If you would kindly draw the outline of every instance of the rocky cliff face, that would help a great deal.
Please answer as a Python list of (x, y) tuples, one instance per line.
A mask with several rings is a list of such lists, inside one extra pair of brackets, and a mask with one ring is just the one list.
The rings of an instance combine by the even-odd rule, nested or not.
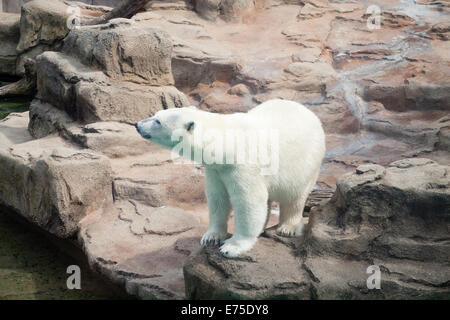
[[(40, 227), (62, 238), (77, 238), (93, 267), (140, 298), (193, 298), (412, 298), (449, 298), (448, 238), (449, 100), (449, 6), (443, 1), (373, 1), (381, 10), (380, 28), (368, 28), (367, 2), (330, 1), (150, 1), (145, 10), (130, 19), (117, 19), (105, 25), (69, 30), (66, 25), (68, 1), (37, 0), (23, 5), (21, 14), (0, 13), (0, 74), (21, 75), (24, 58), (36, 59), (38, 92), (27, 114), (12, 114), (0, 123), (0, 201)], [(303, 239), (284, 239), (267, 230), (249, 256), (234, 260), (224, 260), (215, 248), (199, 249), (199, 240), (208, 223), (202, 168), (173, 159), (169, 153), (142, 139), (131, 124), (165, 108), (193, 105), (208, 111), (225, 113), (245, 111), (270, 98), (290, 99), (304, 104), (321, 118), (327, 137), (327, 153), (318, 182), (306, 205), (312, 216)], [(379, 265), (382, 275), (382, 290), (368, 290), (365, 284), (369, 265)], [(79, 4), (85, 16), (98, 16), (111, 8)], [(269, 227), (277, 223), (276, 214), (272, 214)]]

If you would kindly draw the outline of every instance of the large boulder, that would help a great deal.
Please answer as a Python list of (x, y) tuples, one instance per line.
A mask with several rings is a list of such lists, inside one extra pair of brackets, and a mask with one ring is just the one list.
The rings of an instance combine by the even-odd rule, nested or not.
[(135, 26), (132, 20), (122, 19), (117, 19), (105, 26), (82, 27), (72, 30), (65, 40), (62, 52), (75, 58), (85, 65), (102, 71), (112, 79), (130, 81), (147, 84), (153, 86), (165, 86), (174, 84), (171, 68), (172, 42), (169, 35), (164, 31), (158, 28), (140, 27)]
[(67, 113), (37, 99), (31, 101), (29, 118), (33, 120), (28, 123), (28, 130), (33, 137), (38, 139), (54, 133), (58, 134), (83, 148), (87, 148), (101, 153), (111, 158), (117, 158), (138, 155), (153, 151), (152, 144), (137, 134), (135, 127), (126, 123), (109, 121), (91, 123), (84, 125), (73, 120)]
[[(172, 70), (175, 82), (175, 86), (181, 90), (187, 91), (194, 89), (200, 84), (206, 84), (210, 85), (216, 81), (225, 82), (230, 82), (234, 80), (241, 67), (236, 59), (230, 56), (229, 51), (218, 41), (212, 38), (209, 33), (209, 26), (205, 25), (205, 21), (192, 11), (180, 10), (171, 10), (167, 15), (159, 14), (153, 8), (149, 11), (136, 14), (132, 19), (139, 25), (160, 27), (170, 34), (173, 43), (172, 62)], [(172, 3), (160, 3), (165, 5), (169, 5)]]
[(302, 259), (293, 255), (292, 248), (267, 237), (261, 237), (253, 249), (244, 257), (236, 259), (226, 259), (220, 253), (217, 246), (199, 249), (187, 259), (184, 265), (184, 271), (186, 290), (186, 298), (192, 299), (310, 299), (310, 286), (307, 272), (300, 267)]
[(13, 76), (16, 74), (16, 62), (17, 58), (16, 47), (19, 40), (20, 35), (19, 22), (20, 16), (16, 14), (0, 12), (0, 44), (1, 42), (0, 51), (0, 74), (8, 75)]
[[(186, 293), (189, 298), (240, 298), (339, 299), (450, 299), (450, 245), (448, 239), (450, 223), (450, 167), (441, 165), (431, 160), (422, 158), (411, 158), (393, 162), (387, 168), (373, 164), (360, 165), (353, 173), (347, 174), (338, 179), (336, 192), (330, 201), (312, 209), (309, 222), (302, 238), (290, 239), (279, 237), (270, 228), (260, 239), (253, 250), (239, 259), (226, 259), (219, 255), (217, 248), (202, 249), (188, 259), (184, 267), (186, 286)], [(368, 289), (367, 282), (370, 275), (367, 271), (370, 266), (381, 271), (381, 289)]]
[[(47, 231), (60, 237), (65, 238), (73, 236), (78, 229), (78, 222), (88, 214), (112, 203), (112, 187), (111, 168), (107, 158), (92, 151), (78, 148), (58, 137), (52, 136), (43, 139), (27, 141), (26, 135), (22, 135), (23, 139), (10, 140), (10, 145), (4, 140), (5, 148), (0, 149), (0, 203), (10, 207), (30, 221)], [(26, 130), (28, 121), (27, 117), (18, 117), (14, 113), (0, 123), (0, 131), (4, 137), (22, 130)]]
[(203, 18), (214, 21), (219, 17), (227, 21), (233, 21), (240, 20), (243, 16), (251, 14), (255, 10), (259, 7), (264, 6), (264, 1), (256, 0), (196, 0), (195, 3), (195, 9)]
[(338, 75), (331, 65), (325, 62), (318, 62), (314, 63), (308, 62), (294, 62), (288, 66), (285, 70), (292, 84), (290, 85), (297, 90), (302, 91), (314, 91), (321, 92), (326, 90), (327, 88), (338, 80)]
[(187, 256), (200, 247), (200, 237), (206, 228), (195, 213), (172, 207), (163, 207), (157, 208), (145, 205), (137, 201), (128, 200), (124, 201), (116, 201), (114, 208), (110, 208), (106, 214), (93, 214), (81, 222), (78, 239), (87, 255), (91, 267), (103, 274), (113, 282), (125, 288), (127, 292), (142, 299), (183, 299), (185, 290), (182, 267)]
[[(200, 238), (206, 228), (206, 209), (202, 171), (195, 166), (172, 162), (170, 153), (143, 139), (130, 124), (114, 122), (100, 122), (82, 125), (69, 117), (66, 113), (36, 99), (32, 103), (30, 113), (12, 113), (0, 123), (0, 205), (6, 205), (42, 229), (62, 238), (77, 238), (89, 261), (91, 267), (133, 295), (143, 299), (183, 299), (185, 290), (182, 267), (186, 257), (200, 247)], [(35, 119), (29, 127), (28, 122), (31, 117)], [(34, 140), (29, 131), (38, 138)]]
[[(22, 6), (33, 0), (2, 0), (3, 6), (3, 10), (4, 12), (15, 13), (20, 13), (21, 9)], [(118, 5), (119, 4), (121, 0), (67, 0), (65, 1), (70, 1), (77, 2), (77, 5), (80, 5), (81, 3), (85, 3), (89, 5), (104, 6), (114, 7)]]
[(24, 73), (24, 63), (26, 58), (34, 58), (38, 55), (48, 50), (58, 50), (61, 46), (61, 41), (67, 35), (70, 30), (67, 26), (67, 21), (70, 15), (68, 11), (68, 6), (61, 1), (37, 0), (24, 4), (21, 9), (20, 24), (20, 39), (17, 45), (17, 50), (18, 58), (16, 68), (16, 73), (20, 75)]
[(7, 150), (11, 145), (23, 143), (32, 140), (32, 137), (28, 131), (26, 126), (29, 116), (27, 111), (23, 113), (11, 113), (4, 119), (0, 121), (0, 150)]
[(141, 28), (134, 27), (132, 21), (124, 19), (117, 19), (106, 25), (80, 28), (71, 32), (64, 42), (63, 52), (46, 52), (36, 58), (38, 98), (68, 113), (73, 119), (88, 123), (100, 121), (118, 121), (130, 123), (149, 117), (161, 109), (186, 106), (188, 102), (184, 95), (172, 86), (173, 80), (171, 69), (171, 53), (172, 47), (169, 36), (161, 30), (153, 27)]
[[(319, 297), (324, 299), (345, 297), (362, 298), (368, 297), (390, 299), (424, 298), (429, 299), (450, 297), (449, 279), (450, 246), (448, 240), (450, 221), (450, 192), (449, 167), (440, 165), (431, 160), (422, 158), (412, 158), (393, 162), (387, 168), (377, 165), (363, 165), (357, 168), (355, 172), (347, 174), (338, 179), (336, 192), (332, 201), (315, 212), (311, 219), (308, 229), (305, 244), (307, 255), (305, 265), (313, 276), (315, 289)], [(377, 265), (381, 271), (381, 290), (367, 290), (363, 274), (369, 265)]]
[(67, 20), (70, 15), (67, 10), (68, 6), (61, 1), (38, 0), (36, 1), (32, 1), (23, 5), (21, 10), (20, 29), (20, 40), (17, 49), (19, 53), (26, 51), (35, 46), (41, 43), (43, 44), (52, 45), (57, 41), (63, 39), (68, 33), (70, 31), (67, 26)]
[[(71, 9), (69, 1), (35, 0), (27, 2), (21, 7), (20, 24), (20, 39), (17, 45), (17, 56), (16, 72), (19, 76), (24, 73), (24, 64), (27, 58), (35, 59), (36, 56), (46, 51), (59, 51), (62, 46), (62, 41), (68, 34), (70, 30), (68, 26), (68, 22), (71, 15), (78, 13)], [(79, 14), (84, 18), (95, 17), (104, 14), (108, 9), (99, 6), (85, 5), (77, 2), (76, 7), (80, 8)]]
[[(144, 204), (155, 207), (169, 205), (183, 207), (202, 206), (206, 204), (204, 174), (203, 170), (199, 164), (194, 164), (184, 163), (183, 159), (174, 157), (169, 150), (166, 150), (152, 143), (148, 143), (146, 150), (148, 152), (132, 157), (127, 157), (112, 159), (111, 163), (114, 173), (113, 191), (115, 200), (123, 200), (130, 199), (142, 202)], [(104, 136), (104, 133), (98, 136)]]

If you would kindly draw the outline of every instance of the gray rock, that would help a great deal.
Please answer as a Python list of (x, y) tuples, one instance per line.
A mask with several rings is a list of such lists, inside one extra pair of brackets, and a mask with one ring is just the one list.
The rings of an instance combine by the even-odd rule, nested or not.
[(250, 14), (254, 10), (257, 8), (259, 1), (247, 0), (199, 0), (195, 2), (195, 9), (199, 14), (203, 18), (214, 21), (219, 17), (227, 21), (237, 20), (246, 14)]
[(130, 83), (118, 83), (107, 85), (80, 81), (75, 87), (75, 95), (77, 98), (77, 105), (75, 106), (77, 113), (76, 119), (89, 123), (100, 121), (120, 121), (132, 124), (138, 121), (152, 116), (158, 111), (163, 109), (183, 107), (190, 105), (185, 96), (173, 86), (155, 87)]
[(91, 151), (75, 148), (58, 137), (49, 137), (10, 146), (8, 150), (0, 149), (0, 202), (16, 211), (30, 221), (45, 230), (59, 237), (66, 238), (73, 236), (77, 232), (79, 221), (92, 212), (112, 203), (112, 187), (111, 168), (107, 158)]
[[(105, 6), (114, 7), (118, 4), (119, 4), (121, 0), (55, 0), (58, 1), (62, 1), (66, 3), (75, 2), (77, 3), (77, 5), (86, 3), (88, 7), (93, 7), (90, 5), (101, 6)], [(29, 2), (33, 0), (2, 0), (3, 6), (3, 11), (13, 13), (20, 13), (21, 8), (24, 4)]]
[(186, 287), (186, 298), (191, 299), (307, 299), (311, 297), (309, 278), (306, 271), (301, 268), (302, 259), (294, 256), (291, 249), (283, 244), (267, 238), (260, 238), (254, 248), (245, 256), (235, 259), (226, 259), (220, 253), (217, 246), (201, 249), (187, 259), (184, 265), (184, 272)]
[(398, 85), (386, 83), (380, 84), (371, 84), (364, 87), (363, 92), (363, 98), (369, 101), (374, 100), (380, 102), (389, 110), (400, 112), (412, 110), (418, 110), (422, 111), (429, 110), (450, 110), (450, 83), (447, 81), (440, 81), (435, 84), (421, 81), (416, 81), (413, 79), (404, 84)]
[[(450, 190), (449, 167), (440, 165), (431, 159), (411, 158), (393, 162), (386, 168), (378, 165), (368, 164), (357, 167), (355, 172), (347, 174), (338, 179), (336, 192), (331, 200), (312, 209), (309, 222), (302, 237), (294, 239), (281, 239), (270, 230), (265, 233), (266, 237), (261, 237), (254, 249), (247, 256), (234, 260), (223, 258), (218, 252), (218, 247), (200, 251), (188, 259), (184, 267), (187, 296), (193, 298), (260, 298), (321, 299), (450, 299), (450, 246), (449, 242), (450, 214)], [(381, 289), (369, 290), (366, 284), (368, 277), (367, 268), (372, 265), (378, 266), (381, 272)], [(283, 289), (273, 291), (274, 283), (291, 276), (295, 278), (283, 286), (275, 286)]]
[(67, 27), (67, 20), (70, 15), (67, 11), (68, 6), (61, 1), (40, 0), (36, 0), (23, 5), (22, 8), (20, 23), (20, 40), (16, 50), (21, 53), (41, 43), (50, 45), (59, 40), (61, 40), (68, 34), (69, 30)]
[[(68, 19), (74, 12), (69, 10), (70, 1), (34, 0), (25, 2), (21, 9), (20, 22), (20, 38), (16, 46), (18, 56), (15, 71), (18, 75), (24, 74), (24, 63), (27, 57), (34, 60), (36, 56), (46, 51), (59, 51), (62, 47), (62, 41), (68, 34), (70, 30), (67, 25)], [(79, 2), (77, 5), (81, 9), (81, 15), (86, 17), (104, 14), (107, 10), (103, 7), (88, 5)]]
[(112, 166), (115, 173), (114, 186), (114, 198), (123, 200), (130, 199), (138, 201), (150, 206), (156, 207), (166, 205), (178, 206), (205, 204), (206, 202), (204, 190), (205, 186), (203, 172), (200, 166), (196, 165), (181, 163), (172, 160), (170, 152), (154, 145), (150, 143), (149, 147), (151, 151), (136, 157), (129, 157), (112, 159)]
[[(35, 99), (30, 112), (19, 114), (13, 113), (0, 122), (0, 204), (8, 206), (37, 226), (61, 238), (72, 238), (76, 236), (89, 261), (92, 268), (133, 295), (143, 299), (183, 299), (185, 290), (182, 267), (186, 257), (200, 246), (200, 238), (206, 228), (200, 210), (206, 211), (202, 172), (190, 165), (176, 164), (170, 161), (170, 153), (141, 138), (132, 125), (114, 122), (102, 122), (83, 125), (73, 120), (64, 112)], [(27, 131), (29, 117), (35, 119), (29, 127), (34, 135), (44, 137), (34, 140)], [(161, 194), (160, 199), (150, 198), (154, 194)], [(110, 159), (99, 153), (105, 153)], [(191, 211), (183, 209), (189, 206)]]
[(162, 28), (170, 34), (174, 46), (172, 56), (172, 70), (176, 87), (184, 91), (188, 91), (195, 88), (200, 84), (211, 84), (216, 81), (225, 82), (229, 82), (234, 81), (241, 68), (241, 66), (237, 59), (231, 56), (229, 51), (218, 41), (214, 39), (210, 29), (206, 22), (193, 12), (182, 10), (170, 10), (170, 14), (164, 15), (156, 13), (151, 8), (151, 11), (139, 13), (132, 18), (138, 25), (148, 27), (149, 25)]
[(32, 140), (32, 136), (30, 134), (27, 129), (27, 126), (29, 115), (28, 111), (23, 113), (13, 113), (9, 114), (6, 118), (0, 121), (0, 150), (7, 150), (11, 145), (23, 143)]
[(214, 21), (219, 15), (219, 8), (221, 1), (222, 0), (200, 0), (195, 2), (195, 9), (198, 14), (204, 18), (209, 20), (213, 20)]
[(19, 58), (16, 68), (17, 74), (23, 74), (24, 70), (23, 64), (26, 57), (34, 59), (38, 54), (48, 50), (58, 50), (61, 46), (61, 40), (68, 34), (69, 30), (67, 26), (67, 20), (70, 14), (67, 10), (68, 6), (61, 1), (39, 0), (26, 3), (22, 6), (20, 20), (20, 39), (17, 45), (17, 52), (20, 56), (25, 54), (25, 57)]
[(114, 122), (98, 122), (85, 125), (76, 126), (72, 126), (67, 130), (66, 134), (69, 139), (77, 143), (81, 146), (102, 153), (110, 158), (116, 158), (139, 155), (147, 153), (154, 149), (152, 144), (140, 136), (137, 132), (135, 127), (126, 123)]
[(37, 99), (31, 101), (30, 107), (28, 127), (29, 132), (34, 138), (39, 139), (54, 133), (66, 132), (69, 127), (75, 125), (75, 121), (65, 112), (56, 108), (49, 104), (41, 101)]
[(115, 19), (105, 25), (84, 27), (72, 30), (65, 40), (62, 52), (75, 58), (85, 65), (102, 71), (112, 79), (131, 81), (156, 86), (164, 86), (173, 85), (174, 82), (171, 69), (172, 43), (168, 34), (161, 29), (149, 27), (135, 26), (134, 20), (122, 19)]
[(318, 62), (314, 63), (308, 62), (294, 62), (287, 67), (285, 71), (289, 76), (289, 82), (291, 87), (301, 91), (308, 91), (321, 92), (337, 81), (339, 77), (338, 75), (331, 65), (325, 62)]
[(118, 201), (113, 208), (108, 209), (108, 214), (95, 214), (80, 223), (79, 240), (88, 257), (91, 267), (100, 272), (115, 283), (125, 288), (127, 292), (143, 299), (182, 299), (184, 295), (184, 285), (182, 269), (183, 263), (192, 250), (197, 250), (200, 246), (199, 241), (204, 228), (196, 215), (190, 212), (170, 207), (159, 208), (149, 207), (134, 201)]
[(20, 16), (16, 14), (6, 13), (0, 12), (0, 44), (1, 42), (0, 51), (0, 74), (3, 74), (12, 76), (16, 75), (16, 62), (17, 58), (16, 47), (18, 43), (20, 35), (19, 26), (19, 22)]
[[(156, 28), (134, 28), (132, 20), (120, 19), (103, 26), (87, 27), (72, 31), (65, 41), (63, 52), (45, 52), (36, 59), (38, 98), (64, 111), (73, 119), (88, 123), (103, 121), (119, 121), (131, 124), (148, 117), (162, 109), (187, 106), (188, 102), (184, 95), (173, 86), (173, 77), (171, 71), (171, 44), (167, 34)], [(116, 56), (111, 56), (110, 52), (119, 52)]]
[(57, 133), (67, 139), (83, 148), (87, 148), (101, 153), (111, 158), (140, 155), (154, 150), (154, 146), (139, 135), (134, 126), (125, 123), (115, 122), (100, 122), (83, 125), (73, 120), (67, 113), (37, 99), (34, 99), (30, 106), (30, 120), (28, 127), (30, 134), (35, 138), (41, 138), (53, 133)]

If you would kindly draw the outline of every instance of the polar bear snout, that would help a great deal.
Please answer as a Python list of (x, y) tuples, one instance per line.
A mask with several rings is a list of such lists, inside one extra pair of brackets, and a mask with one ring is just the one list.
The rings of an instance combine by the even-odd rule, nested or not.
[(152, 118), (147, 118), (149, 119), (142, 120), (134, 124), (137, 131), (143, 138), (147, 139), (151, 139), (152, 136), (151, 135), (150, 127), (153, 120)]

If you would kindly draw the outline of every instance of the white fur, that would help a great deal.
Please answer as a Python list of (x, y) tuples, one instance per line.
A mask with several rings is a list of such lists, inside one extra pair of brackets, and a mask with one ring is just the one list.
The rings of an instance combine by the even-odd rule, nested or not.
[[(192, 107), (158, 111), (154, 117), (142, 121), (137, 124), (138, 131), (145, 137), (151, 136), (150, 140), (170, 149), (177, 143), (170, 141), (171, 134), (176, 130), (187, 128), (188, 123), (195, 123), (192, 132), (200, 128), (221, 130), (234, 129), (260, 129), (264, 130), (275, 129), (279, 131), (279, 168), (277, 174), (261, 176), (259, 166), (254, 164), (228, 165), (203, 163), (205, 168), (206, 190), (210, 219), (210, 226), (201, 241), (202, 245), (223, 243), (220, 250), (225, 257), (235, 257), (251, 249), (264, 229), (268, 213), (268, 203), (275, 201), (280, 202), (280, 219), (277, 231), (282, 236), (299, 236), (302, 230), (302, 215), (306, 199), (316, 182), (325, 152), (325, 137), (320, 120), (312, 112), (302, 105), (291, 101), (277, 99), (268, 101), (256, 107), (247, 113), (240, 113), (225, 115), (206, 112)], [(227, 221), (232, 208), (234, 209), (235, 223), (235, 231), (233, 236), (227, 240)], [(206, 145), (193, 142), (194, 149), (203, 149)], [(156, 124), (155, 119), (159, 120), (161, 124)]]

